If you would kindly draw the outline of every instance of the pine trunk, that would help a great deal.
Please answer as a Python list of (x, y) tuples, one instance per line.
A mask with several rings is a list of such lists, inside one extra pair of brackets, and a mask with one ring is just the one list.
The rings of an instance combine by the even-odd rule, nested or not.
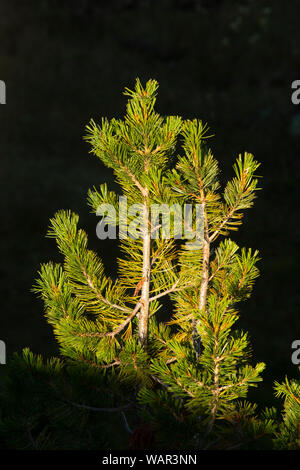
[(147, 199), (145, 199), (143, 211), (143, 257), (142, 292), (140, 302), (142, 305), (139, 316), (139, 340), (141, 344), (145, 345), (147, 342), (148, 330), (149, 308), (149, 299), (150, 277), (150, 260), (151, 252), (150, 254), (151, 244), (151, 234), (149, 228), (149, 208)]

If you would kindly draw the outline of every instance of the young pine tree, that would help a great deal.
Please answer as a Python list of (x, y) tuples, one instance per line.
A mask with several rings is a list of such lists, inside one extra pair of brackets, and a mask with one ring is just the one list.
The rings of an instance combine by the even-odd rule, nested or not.
[[(239, 317), (237, 304), (250, 296), (257, 273), (258, 251), (241, 249), (227, 236), (241, 224), (244, 211), (252, 206), (258, 188), (255, 173), (259, 165), (249, 152), (239, 156), (234, 166), (234, 178), (221, 190), (218, 163), (207, 146), (207, 127), (199, 120), (184, 120), (177, 116), (162, 117), (154, 110), (158, 82), (149, 79), (144, 88), (138, 79), (134, 90), (124, 90), (129, 99), (124, 120), (103, 119), (99, 125), (92, 121), (87, 127), (86, 139), (95, 155), (113, 171), (120, 188), (119, 194), (109, 190), (105, 183), (89, 191), (88, 202), (93, 212), (105, 216), (98, 229), (98, 235), (106, 232), (118, 238), (122, 254), (118, 262), (118, 277), (114, 280), (108, 275), (98, 254), (88, 248), (87, 234), (80, 228), (78, 215), (66, 210), (58, 211), (50, 222), (48, 235), (56, 239), (58, 248), (63, 257), (63, 264), (42, 264), (35, 290), (44, 300), (47, 320), (53, 327), (61, 352), (68, 364), (80, 364), (88, 370), (93, 368), (100, 377), (114, 377), (114, 388), (108, 392), (120, 403), (120, 395), (116, 384), (127, 384), (127, 398), (137, 406), (136, 397), (144, 419), (150, 419), (158, 445), (194, 446), (202, 448), (216, 440), (220, 446), (240, 445), (257, 434), (264, 435), (271, 431), (273, 420), (269, 411), (261, 420), (255, 416), (255, 407), (243, 401), (250, 386), (256, 386), (265, 364), (251, 365), (247, 334), (233, 328)], [(162, 306), (169, 321), (158, 320), (157, 313)], [(188, 206), (192, 217), (178, 218), (178, 213), (185, 214)], [(163, 301), (168, 296), (171, 300), (172, 312)], [(153, 210), (158, 208), (162, 217), (153, 216)], [(165, 224), (171, 209), (172, 214), (167, 229)], [(201, 225), (194, 217), (201, 212)], [(127, 204), (127, 221), (123, 216)]]

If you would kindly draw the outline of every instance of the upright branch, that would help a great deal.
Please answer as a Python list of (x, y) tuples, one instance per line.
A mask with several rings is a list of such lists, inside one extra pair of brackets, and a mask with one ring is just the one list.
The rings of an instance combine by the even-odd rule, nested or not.
[(149, 306), (150, 279), (151, 261), (151, 236), (149, 214), (149, 202), (147, 197), (145, 197), (143, 207), (143, 256), (142, 279), (141, 296), (140, 300), (141, 306), (140, 313), (138, 314), (139, 322), (139, 340), (142, 345), (146, 345), (148, 334)]
[[(210, 257), (210, 243), (208, 225), (206, 210), (206, 205), (204, 197), (203, 203), (204, 223), (204, 229), (202, 245), (202, 265), (201, 280), (199, 296), (199, 312), (205, 311), (206, 305), (208, 285), (209, 285), (209, 279)], [(197, 358), (199, 358), (200, 351), (201, 345), (201, 337), (199, 336), (198, 327), (197, 329), (199, 319), (197, 323), (195, 319), (193, 320), (194, 336), (194, 346)]]
[(202, 245), (202, 270), (200, 290), (199, 301), (199, 311), (205, 310), (206, 304), (207, 292), (209, 280), (210, 254), (210, 243), (208, 223), (207, 217), (206, 206), (206, 202), (203, 190), (202, 193), (202, 199), (204, 222), (203, 220), (204, 225), (204, 229)]

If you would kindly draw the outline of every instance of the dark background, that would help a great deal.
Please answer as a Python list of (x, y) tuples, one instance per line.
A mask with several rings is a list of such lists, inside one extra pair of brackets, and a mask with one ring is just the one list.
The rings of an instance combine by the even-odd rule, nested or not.
[(90, 214), (86, 199), (88, 189), (105, 181), (114, 188), (112, 174), (90, 155), (88, 145), (83, 142), (84, 129), (90, 118), (120, 117), (124, 114), (126, 99), (122, 94), (125, 86), (132, 88), (138, 76), (143, 82), (154, 77), (160, 84), (157, 108), (162, 115), (176, 114), (205, 121), (216, 136), (209, 142), (223, 172), (224, 181), (232, 175), (231, 167), (240, 152), (252, 152), (262, 164), (260, 168), (262, 190), (253, 209), (247, 211), (242, 229), (231, 236), (239, 245), (259, 249), (261, 274), (250, 300), (240, 305), (241, 315), (239, 326), (249, 332), (255, 361), (266, 361), (265, 385), (260, 385), (261, 400), (270, 404), (273, 381), (297, 375), (297, 367), (291, 363), (291, 342), (300, 337), (297, 320), (299, 313), (299, 213), (298, 208), (300, 140), (300, 108), (291, 103), (291, 82), (300, 78), (299, 29), (300, 8), (298, 1), (159, 0), (64, 1), (48, 0), (34, 1), (0, 0), (0, 77), (7, 85), (7, 105), (0, 105), (1, 209), (1, 282), (0, 338), (6, 342), (9, 355), (26, 346), (46, 356), (57, 353), (56, 341), (43, 315), (43, 305), (30, 291), (41, 262), (60, 259), (53, 241), (45, 238), (49, 219), (57, 209), (68, 208), (80, 214), (80, 222), (89, 234), (90, 246), (102, 254), (109, 273), (115, 269), (116, 246), (110, 242), (101, 242), (95, 237), (96, 217)]

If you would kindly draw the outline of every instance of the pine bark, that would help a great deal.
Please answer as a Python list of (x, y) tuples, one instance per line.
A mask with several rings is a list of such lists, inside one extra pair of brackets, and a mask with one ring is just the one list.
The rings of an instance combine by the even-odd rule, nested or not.
[(139, 321), (139, 341), (142, 345), (146, 345), (147, 341), (148, 331), (149, 309), (149, 299), (150, 281), (151, 259), (151, 233), (149, 227), (149, 207), (147, 197), (144, 201), (143, 214), (143, 264), (142, 277), (143, 281), (142, 288), (140, 303), (141, 303), (141, 309), (138, 317)]

